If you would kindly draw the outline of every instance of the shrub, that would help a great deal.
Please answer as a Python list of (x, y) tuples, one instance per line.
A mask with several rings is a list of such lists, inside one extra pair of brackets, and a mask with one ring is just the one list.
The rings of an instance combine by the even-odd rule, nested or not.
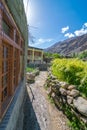
[(81, 92), (85, 94), (87, 97), (87, 91), (86, 93), (87, 89), (87, 62), (84, 62), (80, 60), (75, 58), (76, 59), (67, 59), (63, 58), (65, 59), (56, 59), (52, 61), (52, 69), (51, 67), (53, 75), (57, 76), (58, 79), (61, 80), (65, 81), (71, 84), (77, 85), (77, 89), (81, 90)]
[(34, 72), (36, 70), (34, 68), (28, 67), (26, 68), (26, 72)]
[(87, 50), (85, 51), (84, 51), (77, 56), (81, 59), (82, 59), (87, 57)]

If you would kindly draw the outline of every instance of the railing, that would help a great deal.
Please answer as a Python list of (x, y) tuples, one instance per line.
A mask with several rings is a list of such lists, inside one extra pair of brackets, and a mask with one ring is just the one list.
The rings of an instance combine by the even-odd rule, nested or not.
[(42, 57), (38, 56), (34, 56), (34, 60), (42, 60)]
[(33, 55), (28, 55), (28, 59), (33, 60), (42, 60), (42, 57), (38, 56), (34, 56), (33, 58)]

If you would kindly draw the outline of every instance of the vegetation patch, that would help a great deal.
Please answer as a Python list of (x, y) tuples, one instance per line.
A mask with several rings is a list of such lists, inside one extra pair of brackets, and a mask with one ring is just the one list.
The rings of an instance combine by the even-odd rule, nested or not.
[(26, 70), (26, 72), (34, 72), (36, 69), (29, 67), (27, 67)]
[(72, 129), (73, 130), (87, 130), (87, 125), (79, 120), (79, 117), (76, 117), (76, 116), (71, 109), (71, 107), (66, 104), (62, 104), (64, 105), (62, 107), (63, 111), (69, 120), (69, 122), (67, 123)]
[(56, 76), (59, 80), (68, 82), (70, 84), (76, 85), (78, 90), (80, 90), (81, 93), (85, 96), (87, 96), (87, 62), (85, 62), (76, 58), (72, 59), (68, 59), (62, 58), (64, 59), (56, 59), (52, 61), (52, 65), (51, 70), (52, 68), (52, 74)]

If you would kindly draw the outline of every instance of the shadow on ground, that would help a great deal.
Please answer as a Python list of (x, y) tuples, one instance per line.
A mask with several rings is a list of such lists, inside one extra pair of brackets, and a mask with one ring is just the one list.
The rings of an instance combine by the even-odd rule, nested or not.
[[(24, 120), (23, 124), (24, 122), (23, 126), (23, 130), (41, 130), (41, 129), (37, 120), (37, 118), (33, 108), (32, 103), (30, 100), (29, 94), (28, 93), (26, 88), (26, 97), (24, 107)], [(33, 99), (34, 101), (34, 96)]]

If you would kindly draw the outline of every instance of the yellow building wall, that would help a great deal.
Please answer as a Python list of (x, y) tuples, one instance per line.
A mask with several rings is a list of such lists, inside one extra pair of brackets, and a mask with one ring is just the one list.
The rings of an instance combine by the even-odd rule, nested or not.
[[(32, 54), (29, 55), (28, 53), (28, 58), (27, 59), (33, 62), (38, 61), (43, 62), (43, 53), (44, 55), (43, 50), (39, 50), (34, 48), (28, 48), (28, 51), (32, 51)], [(41, 55), (37, 56), (39, 55), (36, 53), (41, 53)], [(32, 56), (32, 61), (31, 59)]]

